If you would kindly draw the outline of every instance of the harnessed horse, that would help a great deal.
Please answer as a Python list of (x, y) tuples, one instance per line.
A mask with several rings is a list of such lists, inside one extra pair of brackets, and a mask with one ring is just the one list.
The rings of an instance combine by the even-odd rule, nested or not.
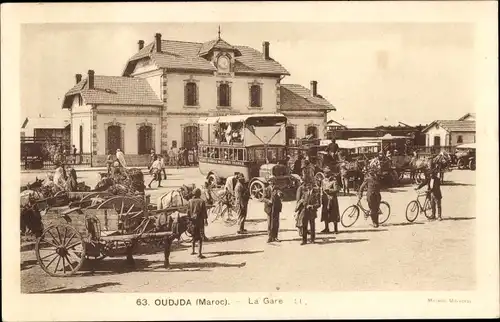
[(446, 151), (442, 151), (436, 155), (432, 155), (423, 159), (418, 158), (418, 156), (414, 156), (410, 162), (411, 172), (411, 177), (416, 183), (416, 176), (421, 173), (427, 174), (431, 171), (435, 170), (439, 172), (439, 176), (442, 184), (444, 181), (444, 171), (450, 166), (451, 162), (451, 157)]

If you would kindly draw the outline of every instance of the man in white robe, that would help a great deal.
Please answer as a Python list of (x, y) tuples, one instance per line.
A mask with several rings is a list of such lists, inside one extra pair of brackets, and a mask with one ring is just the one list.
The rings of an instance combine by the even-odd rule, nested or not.
[(126, 168), (126, 163), (125, 159), (124, 154), (120, 149), (117, 149), (116, 155), (117, 159), (122, 167)]

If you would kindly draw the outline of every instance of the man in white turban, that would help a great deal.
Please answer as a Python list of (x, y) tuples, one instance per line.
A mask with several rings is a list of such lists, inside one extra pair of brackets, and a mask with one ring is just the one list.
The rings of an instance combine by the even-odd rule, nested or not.
[(116, 156), (117, 159), (122, 167), (126, 168), (126, 163), (125, 159), (124, 154), (120, 149), (117, 149)]

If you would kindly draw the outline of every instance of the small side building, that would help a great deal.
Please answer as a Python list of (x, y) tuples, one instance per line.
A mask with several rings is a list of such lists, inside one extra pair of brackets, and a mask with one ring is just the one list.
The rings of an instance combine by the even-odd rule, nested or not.
[(476, 143), (475, 131), (476, 132), (475, 114), (469, 113), (457, 120), (437, 120), (429, 124), (423, 131), (426, 136), (426, 146), (455, 146), (467, 143)]

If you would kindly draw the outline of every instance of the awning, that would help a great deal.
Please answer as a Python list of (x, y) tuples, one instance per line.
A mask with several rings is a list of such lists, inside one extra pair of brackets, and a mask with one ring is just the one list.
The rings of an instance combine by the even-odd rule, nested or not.
[(467, 143), (469, 144), (464, 144), (457, 146), (457, 148), (464, 149), (476, 149), (476, 143)]
[(201, 124), (213, 124), (221, 122), (227, 123), (231, 123), (244, 122), (248, 119), (251, 118), (258, 118), (263, 117), (261, 118), (274, 117), (281, 117), (285, 118), (284, 114), (270, 113), (266, 114), (262, 113), (263, 114), (244, 114), (236, 115), (218, 116), (202, 118), (199, 119), (198, 123)]
[[(364, 142), (346, 140), (335, 140), (338, 145), (340, 149), (352, 149), (370, 147), (378, 147), (378, 143)], [(327, 146), (330, 142), (331, 144), (331, 140), (321, 140), (320, 145), (323, 146)]]

